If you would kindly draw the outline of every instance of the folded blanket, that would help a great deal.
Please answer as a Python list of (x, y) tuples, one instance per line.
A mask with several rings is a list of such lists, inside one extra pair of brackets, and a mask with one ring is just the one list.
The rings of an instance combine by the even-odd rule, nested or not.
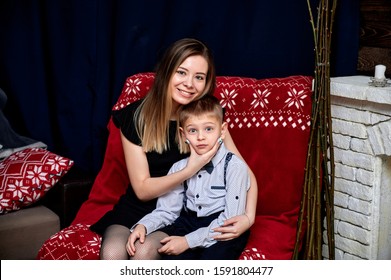
[(39, 141), (20, 135), (13, 130), (9, 122), (3, 113), (3, 109), (7, 101), (7, 97), (4, 91), (0, 88), (0, 159), (4, 158), (15, 152), (28, 148), (32, 147), (47, 148), (47, 145)]

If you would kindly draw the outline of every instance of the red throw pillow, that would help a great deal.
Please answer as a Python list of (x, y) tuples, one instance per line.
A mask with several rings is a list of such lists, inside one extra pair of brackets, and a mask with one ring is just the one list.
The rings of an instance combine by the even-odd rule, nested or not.
[(72, 160), (55, 154), (47, 150), (40, 148), (28, 148), (21, 151), (15, 152), (0, 162), (0, 213), (5, 213), (17, 210), (30, 205), (42, 198), (49, 189), (56, 184), (59, 179), (68, 172), (74, 163)]
[(89, 230), (89, 226), (82, 224), (75, 224), (63, 229), (49, 238), (40, 249), (37, 255), (36, 259), (41, 260), (99, 260), (99, 256), (101, 245), (101, 237), (97, 234)]

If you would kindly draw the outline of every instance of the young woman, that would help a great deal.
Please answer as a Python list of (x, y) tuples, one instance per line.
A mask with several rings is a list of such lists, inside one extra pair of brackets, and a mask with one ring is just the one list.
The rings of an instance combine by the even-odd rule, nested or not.
[[(213, 149), (199, 156), (192, 147), (187, 166), (178, 172), (166, 175), (173, 164), (189, 155), (180, 153), (176, 136), (176, 114), (179, 106), (187, 104), (207, 94), (213, 94), (215, 86), (215, 68), (210, 50), (200, 41), (193, 39), (183, 39), (174, 43), (165, 53), (157, 67), (154, 83), (150, 91), (144, 99), (135, 102), (120, 110), (113, 113), (113, 121), (120, 129), (125, 158), (130, 181), (130, 185), (125, 193), (111, 211), (105, 214), (98, 222), (91, 226), (91, 230), (103, 235), (100, 259), (129, 259), (126, 246), (130, 232), (130, 228), (141, 218), (155, 209), (157, 198), (174, 188), (182, 182), (191, 177), (212, 159), (219, 147), (217, 141)], [(224, 225), (214, 230), (222, 233), (217, 240), (229, 240), (238, 236), (247, 230), (254, 223), (257, 194), (257, 184), (254, 176), (251, 171), (251, 186), (247, 196), (246, 215), (236, 216), (226, 221)], [(156, 249), (160, 247), (160, 242), (165, 236), (154, 236), (149, 237), (150, 246), (141, 246), (149, 250), (138, 250), (134, 259), (155, 259), (160, 257)], [(240, 155), (229, 133), (226, 133), (225, 144), (235, 154)]]

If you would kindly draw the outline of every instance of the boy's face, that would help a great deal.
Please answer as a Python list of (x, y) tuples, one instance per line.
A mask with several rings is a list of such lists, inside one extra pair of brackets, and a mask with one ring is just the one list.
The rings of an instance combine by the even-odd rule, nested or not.
[(190, 143), (197, 153), (198, 154), (203, 154), (212, 149), (220, 137), (224, 140), (227, 123), (220, 124), (222, 123), (215, 117), (210, 114), (205, 114), (200, 116), (195, 116), (188, 118), (181, 129), (181, 133), (184, 140), (188, 139)]

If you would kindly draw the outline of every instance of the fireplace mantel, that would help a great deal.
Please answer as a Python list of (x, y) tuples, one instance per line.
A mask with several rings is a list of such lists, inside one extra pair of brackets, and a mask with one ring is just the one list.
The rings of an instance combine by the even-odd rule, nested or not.
[[(391, 121), (391, 87), (374, 87), (369, 85), (370, 77), (364, 76), (350, 76), (331, 78), (331, 104), (335, 165), (335, 237), (336, 259), (391, 259)], [(324, 249), (328, 248), (326, 243)]]

